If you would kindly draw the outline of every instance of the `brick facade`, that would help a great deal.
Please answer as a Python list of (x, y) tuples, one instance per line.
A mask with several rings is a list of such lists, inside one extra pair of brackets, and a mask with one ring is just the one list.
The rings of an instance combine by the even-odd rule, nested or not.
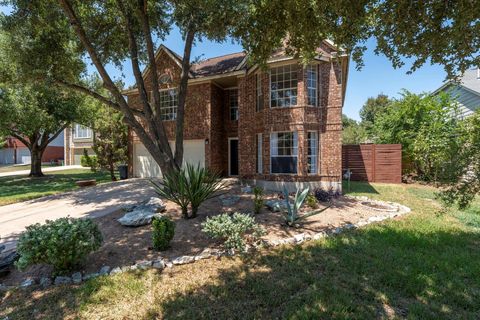
[[(228, 87), (223, 87), (221, 81), (215, 79), (189, 83), (185, 113), (185, 139), (205, 139), (205, 165), (228, 176), (228, 138), (235, 137), (239, 139), (239, 177), (265, 183), (270, 186), (274, 186), (276, 182), (286, 182), (327, 184), (332, 182), (335, 187), (340, 187), (341, 179), (341, 143), (343, 90), (342, 75), (345, 71), (345, 64), (335, 60), (329, 61), (318, 61), (315, 65), (318, 71), (318, 106), (307, 106), (305, 71), (301, 65), (296, 64), (298, 77), (297, 106), (285, 108), (270, 108), (270, 80), (268, 70), (255, 70), (234, 76), (235, 87), (238, 91), (239, 119), (235, 121), (230, 120)], [(297, 174), (270, 174), (270, 133), (280, 131), (296, 131), (298, 135), (298, 167)], [(178, 87), (180, 68), (174, 60), (164, 52), (160, 52), (158, 59), (159, 74), (170, 74), (173, 80), (170, 85), (162, 85), (162, 89), (170, 87)], [(317, 131), (319, 140), (317, 174), (307, 174), (307, 152), (308, 146), (307, 131)], [(258, 133), (262, 134), (263, 174), (257, 174), (257, 152), (256, 141)], [(256, 111), (256, 77), (259, 72), (262, 80), (263, 110)], [(129, 104), (134, 107), (140, 107), (138, 94), (133, 90), (127, 93)], [(175, 121), (163, 121), (170, 141), (174, 139)], [(150, 76), (148, 72), (145, 76), (147, 88), (151, 88)], [(138, 138), (132, 133), (131, 144), (138, 142)]]

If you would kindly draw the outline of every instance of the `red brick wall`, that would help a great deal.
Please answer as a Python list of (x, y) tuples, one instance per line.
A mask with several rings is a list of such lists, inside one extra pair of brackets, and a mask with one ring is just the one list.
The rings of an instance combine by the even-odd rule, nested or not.
[(45, 151), (42, 157), (42, 162), (46, 162), (55, 161), (59, 160), (64, 159), (64, 147), (56, 146), (48, 146)]
[[(262, 71), (263, 110), (256, 112), (256, 73), (238, 77), (239, 109), (239, 121), (231, 121), (228, 100), (228, 92), (213, 83), (190, 84), (187, 96), (184, 131), (185, 139), (208, 139), (206, 146), (206, 165), (227, 175), (228, 161), (228, 137), (239, 137), (239, 172), (241, 177), (279, 181), (341, 181), (341, 126), (342, 100), (341, 65), (335, 62), (322, 62), (318, 65), (319, 75), (319, 107), (307, 106), (304, 79), (304, 70), (298, 64), (298, 91), (297, 106), (289, 108), (269, 108), (269, 73)], [(298, 175), (270, 175), (270, 133), (278, 131), (298, 131)], [(307, 174), (307, 134), (309, 130), (318, 132), (320, 144), (319, 150), (318, 175)], [(180, 72), (178, 65), (164, 53), (161, 53), (158, 63), (159, 74), (169, 73), (174, 82), (161, 88), (178, 87)], [(256, 175), (256, 133), (263, 133), (263, 175)], [(164, 121), (169, 140), (174, 140), (175, 121)], [(129, 94), (128, 99), (130, 105), (140, 107), (138, 94)], [(150, 74), (146, 78), (146, 86), (151, 89)], [(134, 133), (131, 140), (138, 141)]]

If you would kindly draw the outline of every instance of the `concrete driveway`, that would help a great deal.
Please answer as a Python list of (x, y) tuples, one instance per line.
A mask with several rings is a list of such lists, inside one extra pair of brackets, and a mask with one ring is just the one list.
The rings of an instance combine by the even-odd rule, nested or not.
[(19, 203), (4, 206), (0, 206), (0, 244), (6, 245), (6, 250), (14, 248), (20, 233), (24, 231), (26, 226), (36, 223), (43, 223), (47, 220), (52, 220), (68, 216), (78, 218), (87, 217), (91, 218), (103, 216), (111, 213), (127, 205), (137, 203), (156, 195), (148, 180), (142, 179), (132, 179), (123, 181), (109, 183), (97, 186), (46, 197)]

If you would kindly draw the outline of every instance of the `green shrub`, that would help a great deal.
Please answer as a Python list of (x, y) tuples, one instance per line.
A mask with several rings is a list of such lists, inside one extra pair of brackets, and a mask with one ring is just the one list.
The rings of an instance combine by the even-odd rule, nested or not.
[(253, 190), (254, 196), (253, 203), (254, 201), (254, 212), (255, 214), (259, 214), (264, 205), (264, 193), (263, 189), (259, 187), (255, 187)]
[(86, 167), (90, 167), (90, 168), (92, 172), (96, 172), (99, 166), (97, 156), (93, 155), (91, 156), (89, 155), (87, 150), (85, 149), (84, 148), (84, 153), (81, 158), (80, 161), (81, 162), (81, 166)]
[(255, 223), (255, 219), (248, 215), (240, 213), (235, 213), (231, 216), (225, 212), (224, 214), (208, 218), (202, 225), (202, 231), (206, 233), (211, 238), (223, 240), (223, 244), (226, 249), (234, 249), (242, 251), (245, 251), (246, 247), (246, 236), (252, 241), (258, 240), (265, 232), (261, 226)]
[(161, 251), (166, 250), (169, 246), (170, 241), (173, 239), (175, 232), (175, 223), (167, 217), (163, 216), (161, 217), (154, 217), (152, 221), (152, 227), (153, 231), (152, 234), (153, 246), (155, 250), (159, 250)]
[(98, 249), (101, 245), (103, 240), (102, 235), (96, 223), (89, 219), (62, 218), (52, 221), (47, 220), (45, 224), (36, 224), (28, 226), (25, 231), (20, 237), (17, 246), (17, 251), (20, 257), (16, 264), (19, 269), (22, 270), (31, 265), (43, 263), (53, 266), (55, 273), (60, 274), (74, 270), (86, 257), (89, 253)]
[(318, 203), (316, 198), (313, 194), (309, 193), (307, 196), (306, 201), (307, 205), (311, 208), (313, 209), (317, 209), (318, 207)]
[[(225, 189), (225, 185), (221, 179), (219, 173), (213, 172), (199, 166), (194, 166), (190, 164), (186, 164), (184, 168), (165, 174), (161, 182), (158, 183), (151, 181), (155, 188), (156, 193), (160, 196), (173, 202), (180, 206), (184, 218), (188, 219), (196, 217), (200, 205), (205, 201), (221, 194), (217, 192)], [(188, 213), (188, 206), (191, 205), (191, 214)]]

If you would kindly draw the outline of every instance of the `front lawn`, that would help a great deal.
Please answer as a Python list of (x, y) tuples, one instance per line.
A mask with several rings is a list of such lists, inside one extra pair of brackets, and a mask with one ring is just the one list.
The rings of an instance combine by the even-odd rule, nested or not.
[(41, 178), (31, 178), (23, 176), (18, 176), (0, 177), (0, 206), (12, 203), (24, 201), (71, 190), (78, 188), (74, 181), (81, 180), (96, 179), (97, 183), (101, 183), (110, 181), (109, 173), (103, 172), (98, 172), (94, 173), (87, 169), (73, 169), (71, 170), (56, 171), (50, 172), (44, 172), (45, 176)]
[(21, 319), (51, 318), (112, 319), (150, 319), (154, 318), (183, 319), (355, 319), (479, 319), (480, 308), (480, 201), (476, 201), (470, 209), (464, 212), (453, 210), (442, 214), (432, 188), (415, 185), (399, 185), (352, 183), (352, 194), (365, 195), (375, 199), (399, 202), (412, 208), (413, 212), (399, 219), (370, 226), (335, 237), (295, 246), (286, 246), (244, 257), (210, 259), (165, 270), (161, 274), (154, 271), (133, 272), (93, 279), (80, 286), (53, 287), (44, 291), (18, 290), (4, 294), (0, 301), (0, 318)]

